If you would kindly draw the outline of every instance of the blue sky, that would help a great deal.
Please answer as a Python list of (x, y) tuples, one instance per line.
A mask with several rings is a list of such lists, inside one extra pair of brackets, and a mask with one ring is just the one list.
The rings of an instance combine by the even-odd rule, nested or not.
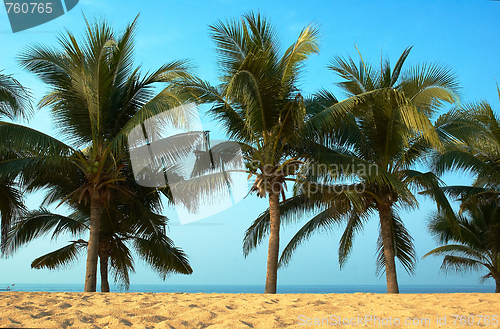
[[(406, 64), (437, 62), (451, 66), (457, 73), (462, 86), (462, 102), (486, 100), (500, 109), (495, 83), (500, 76), (500, 68), (498, 64), (500, 25), (500, 2), (483, 0), (467, 1), (270, 1), (124, 1), (81, 0), (76, 8), (55, 20), (29, 30), (12, 34), (5, 9), (0, 8), (0, 68), (33, 90), (38, 100), (45, 90), (42, 83), (18, 67), (15, 56), (28, 44), (41, 43), (56, 46), (57, 33), (67, 28), (79, 36), (83, 30), (82, 11), (88, 18), (103, 17), (110, 21), (116, 30), (120, 30), (140, 12), (135, 63), (141, 64), (144, 71), (154, 69), (166, 62), (179, 59), (191, 59), (197, 68), (196, 74), (216, 84), (217, 73), (214, 46), (209, 36), (208, 25), (229, 18), (235, 18), (250, 10), (259, 11), (270, 19), (278, 29), (284, 49), (290, 45), (303, 27), (312, 22), (319, 25), (321, 32), (321, 53), (309, 59), (301, 86), (305, 95), (323, 87), (331, 90), (341, 99), (345, 98), (333, 83), (341, 81), (326, 67), (334, 55), (357, 57), (355, 45), (359, 48), (365, 60), (377, 64), (382, 54), (389, 56), (394, 64), (406, 47), (414, 46)], [(245, 260), (241, 248), (244, 231), (267, 206), (266, 201), (251, 195), (235, 206), (219, 214), (189, 225), (180, 225), (173, 209), (168, 209), (165, 214), (172, 218), (169, 233), (170, 237), (187, 252), (194, 272), (191, 276), (174, 275), (167, 279), (166, 284), (264, 284), (266, 271), (267, 240)], [(330, 233), (319, 233), (297, 251), (290, 265), (278, 273), (278, 284), (385, 284), (385, 278), (375, 276), (375, 246), (378, 233), (377, 218), (373, 218), (356, 239), (353, 254), (341, 272), (337, 259), (337, 246), (342, 231), (341, 227)], [(62, 271), (32, 270), (29, 265), (34, 258), (64, 245), (67, 239), (61, 236), (57, 241), (39, 240), (20, 250), (15, 257), (0, 260), (0, 283), (81, 283), (83, 288), (85, 266), (84, 257), (73, 267)], [(400, 284), (475, 284), (479, 274), (446, 276), (439, 273), (440, 259), (419, 260), (415, 276), (408, 276), (401, 267), (398, 273)], [(419, 210), (401, 215), (414, 239), (419, 258), (437, 245), (426, 232), (426, 216), (436, 208), (431, 202), (421, 199)], [(131, 284), (162, 283), (158, 276), (136, 259), (136, 273), (131, 278)], [(55, 136), (46, 108), (42, 109), (28, 125), (34, 128)], [(281, 246), (284, 246), (306, 219), (302, 223), (283, 230)], [(447, 184), (463, 183), (471, 178), (457, 173), (445, 176)], [(29, 208), (38, 208), (42, 196), (37, 194), (28, 198)], [(214, 124), (205, 121), (205, 127), (211, 130), (213, 138), (223, 138)]]

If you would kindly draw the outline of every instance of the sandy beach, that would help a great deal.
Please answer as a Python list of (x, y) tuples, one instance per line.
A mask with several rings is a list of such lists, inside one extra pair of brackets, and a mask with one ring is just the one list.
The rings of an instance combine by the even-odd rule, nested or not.
[[(493, 294), (407, 294), (395, 295), (358, 293), (354, 294), (295, 294), (273, 295), (249, 294), (193, 294), (171, 293), (71, 293), (19, 292), (2, 292), (0, 296), (0, 328), (6, 328), (191, 328), (291, 328), (318, 327), (411, 328), (423, 327), (430, 328), (499, 328), (495, 321), (500, 315), (500, 296)], [(452, 315), (464, 315), (462, 323)], [(490, 325), (484, 323), (487, 318)], [(470, 323), (474, 316), (474, 324)]]

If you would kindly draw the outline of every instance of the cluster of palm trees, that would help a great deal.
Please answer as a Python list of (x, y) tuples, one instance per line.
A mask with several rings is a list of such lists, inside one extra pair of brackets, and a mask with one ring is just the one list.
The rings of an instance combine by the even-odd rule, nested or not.
[[(73, 262), (82, 250), (87, 250), (85, 291), (96, 291), (97, 264), (100, 260), (101, 290), (109, 292), (108, 267), (114, 272), (115, 280), (127, 286), (134, 265), (128, 243), (163, 277), (170, 273), (192, 273), (186, 256), (166, 235), (167, 218), (162, 215), (162, 194), (175, 206), (170, 188), (158, 189), (138, 185), (134, 179), (126, 136), (135, 127), (156, 115), (174, 113), (171, 109), (193, 102), (212, 105), (207, 113), (221, 124), (229, 140), (239, 142), (252, 184), (249, 191), (269, 200), (269, 208), (258, 217), (246, 231), (242, 250), (246, 256), (269, 235), (265, 293), (276, 293), (278, 267), (287, 265), (297, 247), (316, 232), (345, 225), (339, 248), (339, 263), (344, 266), (352, 249), (354, 236), (372, 216), (378, 213), (380, 228), (377, 263), (378, 271), (385, 271), (388, 293), (399, 293), (395, 259), (411, 274), (417, 260), (412, 238), (399, 215), (400, 211), (418, 208), (416, 192), (434, 198), (438, 210), (430, 220), (429, 229), (443, 245), (427, 254), (444, 255), (443, 269), (480, 269), (482, 264), (489, 271), (483, 278), (495, 278), (500, 293), (500, 228), (498, 203), (500, 178), (500, 121), (487, 103), (459, 105), (460, 90), (456, 75), (446, 66), (429, 63), (407, 67), (405, 63), (412, 47), (405, 50), (393, 67), (387, 58), (378, 65), (366, 63), (360, 53), (358, 65), (353, 58), (334, 57), (329, 68), (344, 80), (339, 85), (348, 97), (340, 102), (330, 91), (321, 90), (309, 97), (302, 95), (299, 84), (308, 58), (319, 52), (317, 27), (311, 24), (303, 29), (294, 43), (282, 52), (276, 31), (266, 18), (257, 13), (247, 13), (237, 20), (220, 21), (209, 27), (217, 49), (220, 84), (214, 85), (193, 75), (187, 62), (179, 61), (166, 64), (145, 77), (133, 65), (133, 38), (136, 27), (136, 19), (118, 36), (105, 21), (87, 22), (85, 40), (79, 43), (70, 32), (60, 38), (60, 49), (32, 46), (20, 56), (21, 65), (48, 85), (50, 91), (39, 103), (39, 107), (49, 107), (64, 142), (21, 125), (0, 122), (0, 176), (3, 254), (10, 254), (33, 239), (52, 232), (52, 237), (68, 232), (76, 237), (89, 232), (88, 242), (80, 238), (67, 245), (32, 262), (34, 268), (57, 268)], [(2, 75), (0, 81), (0, 109), (5, 117), (29, 116), (29, 93), (10, 77)], [(47, 191), (43, 207), (54, 203), (67, 205), (73, 212), (67, 217), (51, 213), (44, 208), (29, 212), (23, 205), (23, 195), (40, 189)], [(450, 170), (466, 170), (476, 175), (473, 186), (445, 187), (438, 176)], [(280, 254), (280, 228), (304, 218), (309, 218)], [(169, 121), (181, 129), (190, 118), (172, 114)], [(447, 197), (461, 202), (460, 212), (454, 212)], [(435, 114), (450, 103), (453, 109), (434, 120)], [(164, 83), (164, 89), (156, 95), (152, 86)], [(292, 185), (293, 195), (286, 197), (287, 183)]]

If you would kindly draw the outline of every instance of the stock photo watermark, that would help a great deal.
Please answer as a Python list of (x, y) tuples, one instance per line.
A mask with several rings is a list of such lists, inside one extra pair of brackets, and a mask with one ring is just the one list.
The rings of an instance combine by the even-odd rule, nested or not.
[(64, 0), (36, 1), (26, 1), (4, 0), (4, 4), (6, 9), (7, 14), (13, 33), (23, 31), (38, 26), (55, 19), (63, 15), (73, 9), (78, 4), (79, 0)]
[(309, 317), (302, 315), (298, 315), (298, 325), (305, 326), (419, 326), (423, 327), (428, 326), (438, 326), (453, 325), (454, 327), (471, 326), (498, 326), (498, 315), (454, 315), (447, 315), (432, 317), (381, 317), (373, 315), (359, 315), (356, 317), (342, 317), (338, 315), (331, 315), (327, 317)]
[[(324, 164), (317, 164), (312, 166), (308, 166), (306, 174), (315, 177), (317, 176), (326, 177), (334, 181), (337, 179), (344, 179), (347, 177), (374, 177), (379, 175), (379, 168), (377, 164), (353, 163), (343, 164), (332, 164), (328, 165)], [(304, 185), (301, 190), (304, 193), (309, 196), (316, 194), (338, 194), (349, 191), (359, 194), (363, 193), (368, 189), (365, 183), (361, 181), (352, 182), (349, 184), (325, 184), (309, 183)]]
[(186, 224), (203, 219), (228, 209), (244, 198), (248, 192), (248, 184), (241, 149), (238, 143), (221, 140), (210, 140), (210, 131), (204, 130), (194, 104), (187, 104), (159, 114), (134, 127), (128, 136), (128, 144), (134, 176), (137, 183), (143, 186), (157, 188), (163, 191), (172, 197), (176, 205), (176, 210), (181, 224)]

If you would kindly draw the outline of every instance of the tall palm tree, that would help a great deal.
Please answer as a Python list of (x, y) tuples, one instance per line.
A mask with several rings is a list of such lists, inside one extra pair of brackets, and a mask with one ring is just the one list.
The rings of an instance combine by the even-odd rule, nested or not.
[[(419, 189), (429, 189), (436, 191), (435, 198), (441, 199), (445, 196), (439, 190), (440, 180), (431, 172), (419, 172), (415, 167), (432, 148), (440, 147), (440, 138), (443, 133), (433, 127), (430, 117), (445, 102), (454, 103), (458, 89), (455, 75), (448, 68), (433, 64), (423, 64), (403, 71), (403, 65), (412, 48), (407, 48), (392, 69), (388, 59), (381, 62), (379, 70), (365, 62), (361, 56), (359, 66), (350, 58), (335, 57), (330, 68), (346, 81), (338, 83), (354, 105), (338, 111), (330, 126), (325, 125), (329, 130), (321, 129), (323, 146), (339, 155), (331, 158), (328, 167), (317, 169), (313, 167), (304, 172), (307, 181), (316, 181), (316, 185), (307, 184), (297, 188), (297, 195), (282, 204), (286, 222), (295, 222), (299, 216), (315, 210), (319, 212), (299, 230), (286, 247), (281, 257), (280, 265), (286, 265), (297, 247), (319, 229), (328, 229), (344, 220), (348, 221), (340, 242), (339, 259), (341, 266), (345, 263), (352, 248), (354, 235), (360, 230), (372, 214), (378, 213), (380, 226), (378, 245), (377, 269), (386, 272), (387, 293), (399, 293), (395, 257), (399, 259), (406, 270), (411, 273), (416, 259), (412, 239), (397, 212), (401, 209), (413, 209), (419, 206), (413, 192)], [(266, 233), (264, 229), (269, 216), (265, 211), (247, 230), (243, 247), (246, 253), (255, 247)], [(328, 91), (321, 91), (311, 101), (311, 112), (326, 108), (336, 109), (341, 103)], [(311, 186), (322, 193), (311, 194)]]
[(212, 37), (217, 47), (221, 85), (213, 86), (201, 80), (193, 80), (185, 86), (197, 100), (214, 104), (208, 113), (223, 125), (229, 138), (240, 143), (250, 174), (256, 178), (251, 190), (259, 196), (268, 198), (271, 217), (269, 226), (271, 233), (269, 240), (265, 293), (276, 293), (280, 219), (279, 200), (284, 193), (285, 182), (295, 175), (295, 170), (302, 162), (302, 155), (296, 150), (305, 131), (306, 114), (302, 96), (297, 85), (306, 59), (318, 52), (318, 29), (312, 26), (305, 27), (295, 42), (281, 54), (279, 50), (279, 41), (272, 25), (259, 14), (249, 13), (242, 16), (240, 20), (220, 21), (210, 27)]
[[(30, 92), (25, 88), (15, 79), (12, 76), (3, 74), (0, 70), (0, 120), (6, 119), (13, 120), (19, 118), (28, 119), (32, 113), (31, 109)], [(13, 177), (8, 176), (0, 178), (0, 197), (1, 235), (0, 241), (2, 248), (2, 253), (4, 249), (4, 244), (11, 221), (19, 212), (24, 210), (24, 205), (21, 191), (17, 188)]]
[[(476, 271), (486, 268), (488, 273), (479, 280), (483, 282), (489, 278), (494, 278), (496, 285), (495, 293), (500, 293), (500, 209), (497, 202), (489, 200), (486, 202), (476, 199), (472, 201), (469, 197), (462, 205), (459, 213), (454, 215), (454, 219), (446, 218), (447, 214), (440, 212), (434, 214), (428, 226), (430, 231), (442, 245), (428, 252), (423, 258), (430, 256), (444, 256), (441, 269), (445, 271), (453, 270), (458, 271)], [(457, 220), (459, 227), (458, 231), (450, 223)]]
[[(126, 145), (128, 133), (147, 119), (184, 103), (171, 87), (172, 83), (187, 75), (187, 63), (183, 61), (170, 62), (143, 77), (133, 62), (134, 38), (137, 22), (137, 18), (120, 34), (116, 34), (106, 21), (86, 22), (86, 34), (80, 43), (70, 31), (59, 37), (60, 50), (40, 45), (32, 46), (20, 55), (20, 62), (23, 67), (36, 75), (48, 85), (50, 92), (40, 101), (39, 106), (48, 106), (60, 133), (70, 144), (25, 127), (5, 123), (0, 125), (1, 141), (7, 141), (11, 150), (16, 150), (18, 156), (16, 160), (5, 161), (0, 167), (0, 173), (18, 173), (25, 184), (36, 182), (41, 189), (57, 180), (80, 171), (85, 177), (85, 183), (68, 195), (67, 200), (76, 194), (80, 202), (88, 202), (90, 206), (90, 234), (88, 244), (85, 284), (85, 291), (95, 291), (99, 243), (100, 221), (102, 211), (113, 195), (130, 194), (127, 185), (122, 183), (126, 180), (125, 163), (128, 152)], [(188, 120), (182, 111), (165, 117), (179, 127)], [(158, 83), (167, 83), (167, 87), (156, 95), (153, 87)]]

